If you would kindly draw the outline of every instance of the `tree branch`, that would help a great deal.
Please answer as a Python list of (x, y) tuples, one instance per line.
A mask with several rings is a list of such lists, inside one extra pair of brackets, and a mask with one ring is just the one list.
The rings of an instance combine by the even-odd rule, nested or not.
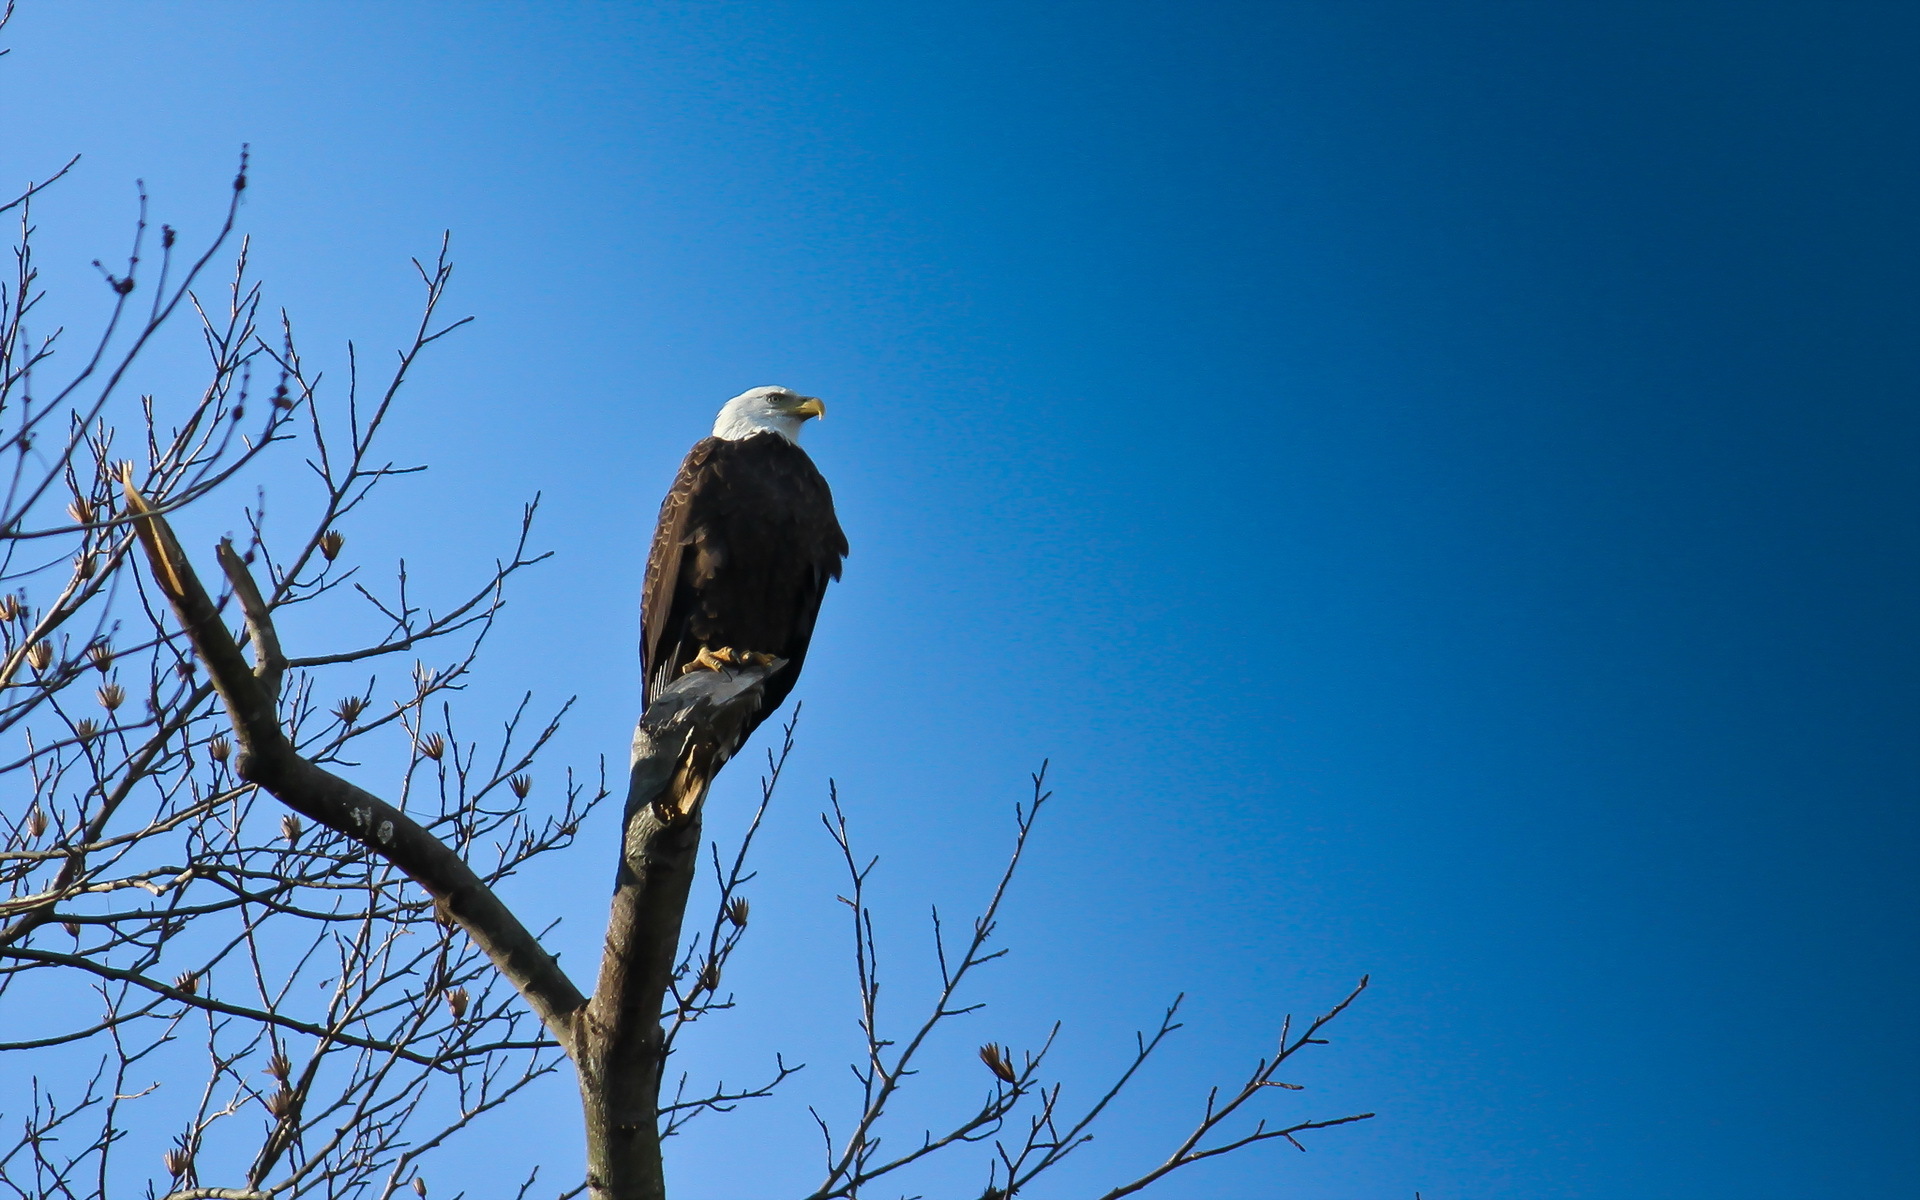
[[(164, 518), (148, 506), (128, 475), (122, 483), (154, 580), (168, 600), (227, 709), (239, 744), (234, 767), (242, 780), (260, 785), (290, 808), (348, 837), (396, 866), (427, 891), (499, 968), (565, 1049), (573, 1054), (574, 1018), (587, 1002), (552, 956), (453, 850), (392, 806), (299, 755), (282, 729), (274, 700), (244, 658)], [(256, 646), (278, 647), (264, 606), (257, 615), (266, 633), (256, 638)], [(245, 567), (235, 557), (228, 569), (245, 576)]]

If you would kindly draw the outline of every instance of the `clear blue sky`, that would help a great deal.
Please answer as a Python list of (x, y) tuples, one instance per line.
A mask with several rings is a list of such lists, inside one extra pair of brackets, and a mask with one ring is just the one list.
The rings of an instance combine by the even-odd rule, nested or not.
[[(88, 156), (42, 211), (48, 280), (82, 318), (97, 298), (85, 262), (121, 250), (137, 176), (189, 237), (210, 227), (242, 141), (257, 164), (244, 215), (261, 271), (318, 356), (396, 343), (414, 299), (405, 262), (454, 230), (457, 309), (478, 319), (423, 369), (394, 447), (434, 469), (399, 488), (352, 548), (371, 564), (402, 554), (449, 590), (503, 546), (520, 501), (543, 490), (549, 563), (521, 593), (487, 665), (497, 695), (583, 696), (557, 761), (621, 753), (635, 707), (636, 594), (655, 507), (679, 457), (734, 391), (773, 381), (825, 396), (832, 417), (807, 433), (855, 547), (801, 682), (803, 748), (767, 841), (735, 1019), (692, 1052), (734, 1079), (782, 1048), (811, 1064), (787, 1098), (713, 1123), (673, 1147), (684, 1195), (781, 1196), (813, 1181), (808, 1102), (845, 1109), (853, 1007), (828, 844), (814, 820), (831, 774), (874, 852), (900, 1007), (925, 979), (925, 905), (961, 910), (987, 887), (1027, 771), (1050, 755), (1060, 796), (1005, 930), (1014, 950), (922, 1095), (957, 1106), (979, 1091), (978, 1041), (1028, 1044), (1059, 1014), (1070, 1088), (1097, 1079), (1176, 990), (1191, 993), (1192, 1025), (1073, 1176), (1083, 1192), (1163, 1152), (1205, 1090), (1265, 1049), (1282, 1013), (1324, 1007), (1363, 971), (1376, 985), (1274, 1113), (1376, 1108), (1378, 1122), (1191, 1172), (1156, 1193), (1171, 1198), (1870, 1200), (1920, 1194), (1915, 1037), (1920, 397), (1920, 8), (1907, 4), (1648, 3), (144, 4), (26, 0), (0, 64), (0, 166), (9, 182)], [(475, 1181), (533, 1154), (559, 1180), (577, 1163), (571, 1094), (563, 1086), (438, 1170)], [(611, 823), (521, 903), (562, 926), (568, 961), (587, 974), (610, 870)], [(714, 802), (723, 829), (752, 789), (741, 765)], [(956, 1196), (971, 1173), (921, 1183)]]

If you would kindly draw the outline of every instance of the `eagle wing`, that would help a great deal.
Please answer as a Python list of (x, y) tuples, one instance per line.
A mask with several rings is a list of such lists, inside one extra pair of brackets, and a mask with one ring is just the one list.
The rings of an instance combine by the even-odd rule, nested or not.
[(646, 701), (650, 702), (670, 679), (655, 680), (654, 676), (664, 664), (662, 640), (670, 622), (685, 553), (694, 536), (690, 520), (695, 490), (713, 455), (718, 439), (708, 438), (696, 443), (683, 461), (674, 482), (662, 502), (643, 584), (641, 661)]

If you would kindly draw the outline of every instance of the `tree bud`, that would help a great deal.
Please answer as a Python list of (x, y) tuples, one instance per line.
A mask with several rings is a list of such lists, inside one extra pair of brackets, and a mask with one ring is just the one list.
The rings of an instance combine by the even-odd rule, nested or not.
[(1017, 1082), (1017, 1075), (1009, 1060), (1010, 1054), (1005, 1048), (990, 1042), (980, 1047), (979, 1057), (995, 1076), (1004, 1082), (1011, 1084)]

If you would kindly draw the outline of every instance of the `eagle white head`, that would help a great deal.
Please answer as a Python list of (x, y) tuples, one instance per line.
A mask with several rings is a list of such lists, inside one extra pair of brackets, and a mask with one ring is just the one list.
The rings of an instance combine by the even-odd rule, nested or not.
[(764, 386), (751, 389), (728, 401), (720, 410), (713, 429), (713, 436), (723, 440), (739, 440), (764, 432), (775, 433), (797, 445), (802, 424), (809, 417), (824, 417), (824, 405), (818, 398), (801, 395), (785, 387)]

